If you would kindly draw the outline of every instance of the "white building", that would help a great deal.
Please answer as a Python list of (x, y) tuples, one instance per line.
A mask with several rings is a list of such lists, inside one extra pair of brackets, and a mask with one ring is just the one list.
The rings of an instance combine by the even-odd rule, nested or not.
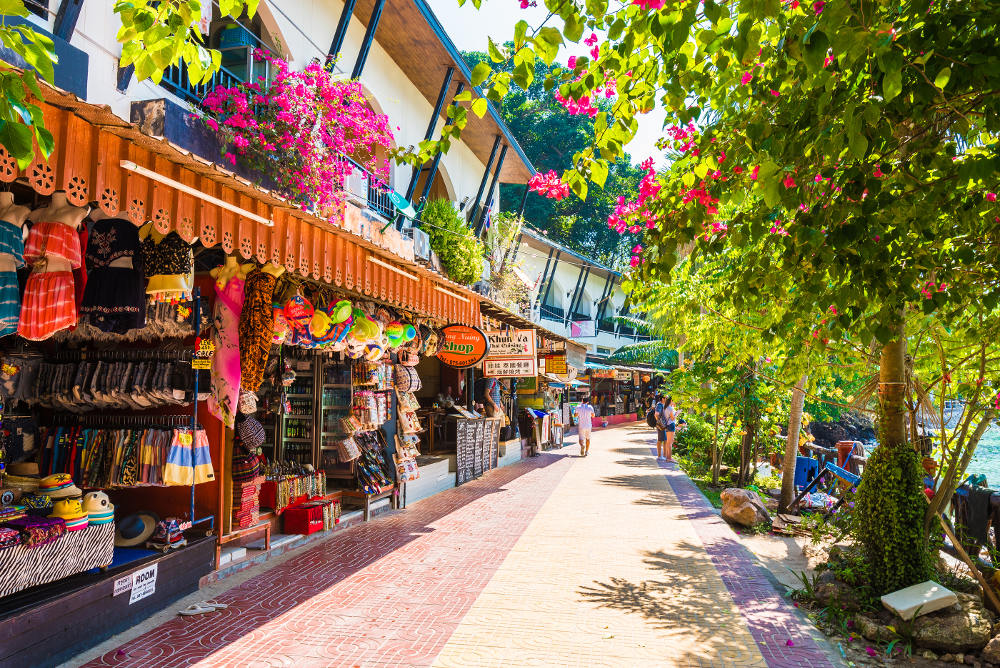
[(525, 228), (512, 262), (529, 282), (529, 296), (531, 307), (531, 320), (558, 334), (565, 336), (588, 348), (588, 360), (600, 362), (623, 345), (648, 338), (615, 320), (616, 316), (627, 315), (626, 296), (621, 286), (621, 274), (613, 269), (571, 250), (536, 231)]
[[(309, 61), (333, 62), (335, 72), (361, 79), (373, 110), (387, 114), (398, 146), (414, 146), (426, 138), (437, 139), (457, 90), (469, 87), (471, 74), (457, 50), (424, 0), (261, 0), (256, 16), (235, 21), (219, 18), (217, 3), (207, 0), (203, 24), (210, 36), (209, 45), (223, 51), (223, 69), (209, 85), (191, 86), (183, 69), (170, 68), (160, 84), (136, 80), (130, 68), (119, 68), (121, 45), (115, 40), (120, 23), (113, 11), (114, 0), (28, 0), (31, 24), (53, 35), (59, 60), (55, 85), (91, 103), (108, 105), (117, 116), (138, 123), (146, 133), (161, 136), (184, 149), (213, 160), (220, 158), (217, 144), (189, 112), (215, 84), (229, 85), (261, 74), (263, 65), (253, 60), (250, 53), (259, 46), (283, 56), (293, 69), (302, 69)], [(438, 164), (430, 188), (425, 188), (431, 164), (426, 165), (413, 184), (411, 167), (392, 165), (389, 185), (417, 205), (423, 193), (461, 203), (473, 226), (481, 218), (483, 205), (500, 183), (526, 183), (534, 169), (492, 105), (482, 120), (470, 112), (461, 142), (454, 142)], [(370, 210), (392, 218), (395, 208), (384, 189), (368, 187), (360, 193)]]

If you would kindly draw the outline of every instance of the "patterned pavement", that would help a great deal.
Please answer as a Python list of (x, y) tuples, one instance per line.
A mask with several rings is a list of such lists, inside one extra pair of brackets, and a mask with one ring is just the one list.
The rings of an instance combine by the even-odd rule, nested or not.
[(231, 607), (211, 615), (176, 619), (99, 657), (87, 666), (357, 666), (721, 666), (802, 667), (835, 665), (810, 626), (774, 591), (763, 572), (681, 472), (659, 467), (650, 452), (649, 429), (627, 426), (595, 433), (589, 458), (578, 458), (574, 446), (510, 466), (337, 535), (217, 597)]

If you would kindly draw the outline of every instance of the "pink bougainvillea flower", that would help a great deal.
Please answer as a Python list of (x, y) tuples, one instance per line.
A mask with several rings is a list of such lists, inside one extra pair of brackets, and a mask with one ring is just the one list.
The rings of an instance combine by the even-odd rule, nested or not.
[(591, 36), (584, 40), (584, 44), (588, 46), (592, 46), (598, 43), (598, 38), (596, 33), (592, 33)]
[(600, 54), (600, 47), (598, 46), (593, 46), (589, 52), (592, 58), (592, 59), (597, 60)]
[(823, 62), (823, 66), (824, 68), (828, 67), (831, 63), (833, 63), (835, 59), (833, 55), (831, 54), (825, 57)]
[(875, 235), (873, 238), (875, 242), (880, 242), (880, 237), (879, 235)]
[(567, 66), (571, 69), (575, 69), (577, 60), (577, 57), (574, 55), (568, 57), (567, 64)]
[(640, 254), (643, 250), (643, 249), (642, 245), (636, 245), (632, 250), (633, 255), (634, 254)]
[(740, 174), (743, 172), (743, 168), (741, 166), (737, 165), (733, 167), (733, 170), (734, 174)]
[(528, 185), (530, 190), (538, 193), (550, 199), (560, 200), (569, 195), (569, 188), (568, 184), (562, 183), (560, 177), (553, 169), (546, 173), (537, 173), (530, 178)]
[(791, 188), (796, 186), (795, 180), (791, 174), (787, 174), (783, 181), (783, 185), (787, 188)]
[(822, 0), (815, 0), (813, 4), (813, 10), (815, 15), (819, 15), (823, 10), (825, 6), (826, 2)]
[(877, 165), (875, 171), (874, 169), (873, 176), (876, 178), (880, 178), (885, 175), (884, 174), (881, 169), (881, 165)]
[(997, 194), (995, 193), (990, 192), (985, 195), (987, 201), (994, 202), (998, 201), (997, 200)]
[(786, 646), (791, 647), (792, 647), (796, 644), (790, 639), (789, 638), (786, 642)]
[(877, 655), (877, 651), (875, 650), (870, 646), (866, 646), (865, 650), (867, 654), (871, 657), (873, 657)]
[(834, 315), (838, 315), (838, 311), (837, 309), (834, 305), (830, 305), (828, 310)]
[(641, 262), (641, 258), (638, 256), (633, 255), (630, 259), (630, 266), (633, 268), (637, 267)]
[(757, 180), (759, 171), (759, 166), (755, 166), (752, 171), (751, 174), (751, 179), (753, 180)]
[(780, 96), (780, 92), (774, 89), (771, 89), (770, 92), (771, 95), (775, 97), (776, 97)]
[(748, 84), (753, 79), (753, 75), (752, 71), (747, 71), (741, 76), (740, 83), (744, 85)]

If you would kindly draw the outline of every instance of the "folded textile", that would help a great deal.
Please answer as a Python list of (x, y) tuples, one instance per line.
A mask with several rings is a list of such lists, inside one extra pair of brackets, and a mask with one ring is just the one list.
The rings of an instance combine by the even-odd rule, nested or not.
[(37, 547), (54, 542), (66, 534), (67, 529), (65, 521), (60, 518), (28, 516), (4, 522), (3, 527), (14, 529), (20, 532), (24, 546), (30, 548)]
[(21, 544), (21, 535), (19, 531), (15, 529), (0, 527), (0, 550), (16, 546)]

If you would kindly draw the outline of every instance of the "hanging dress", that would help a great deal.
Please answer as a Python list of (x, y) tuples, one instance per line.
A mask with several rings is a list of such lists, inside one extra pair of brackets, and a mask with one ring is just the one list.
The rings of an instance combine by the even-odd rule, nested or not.
[(193, 253), (191, 247), (175, 232), (171, 232), (157, 243), (151, 235), (146, 237), (141, 244), (145, 272), (148, 277), (146, 294), (158, 301), (184, 300), (190, 299), (193, 286)]
[(254, 269), (247, 277), (244, 290), (245, 300), (239, 322), (239, 344), (241, 356), (241, 390), (256, 393), (262, 383), (265, 369), (272, 342), (274, 331), (273, 299), (277, 277), (259, 269)]
[(31, 227), (24, 253), (24, 261), (36, 265), (26, 283), (18, 331), (26, 339), (38, 341), (47, 339), (57, 332), (75, 326), (77, 322), (77, 309), (73, 271), (42, 272), (41, 268), (49, 258), (56, 257), (64, 259), (75, 269), (81, 267), (81, 241), (77, 228), (58, 222), (39, 222)]
[(214, 311), (214, 329), (213, 340), (215, 348), (211, 371), (212, 393), (208, 400), (209, 411), (229, 428), (234, 427), (241, 382), (241, 369), (239, 339), (239, 325), (244, 302), (244, 280), (234, 276), (221, 288), (215, 283), (216, 297)]
[[(21, 303), (18, 280), (16, 271), (0, 271), (0, 337), (16, 333), (19, 323)], [(24, 246), (22, 228), (5, 221), (0, 221), (0, 256), (5, 255), (10, 256), (15, 267), (24, 267)]]
[[(124, 333), (144, 326), (146, 307), (142, 269), (136, 265), (140, 264), (138, 230), (130, 221), (123, 219), (104, 219), (94, 223), (90, 231), (86, 254), (86, 262), (88, 277), (81, 308), (81, 319), (85, 319), (92, 325), (105, 332)], [(113, 263), (123, 264), (122, 260), (129, 260), (133, 266), (113, 266)]]

